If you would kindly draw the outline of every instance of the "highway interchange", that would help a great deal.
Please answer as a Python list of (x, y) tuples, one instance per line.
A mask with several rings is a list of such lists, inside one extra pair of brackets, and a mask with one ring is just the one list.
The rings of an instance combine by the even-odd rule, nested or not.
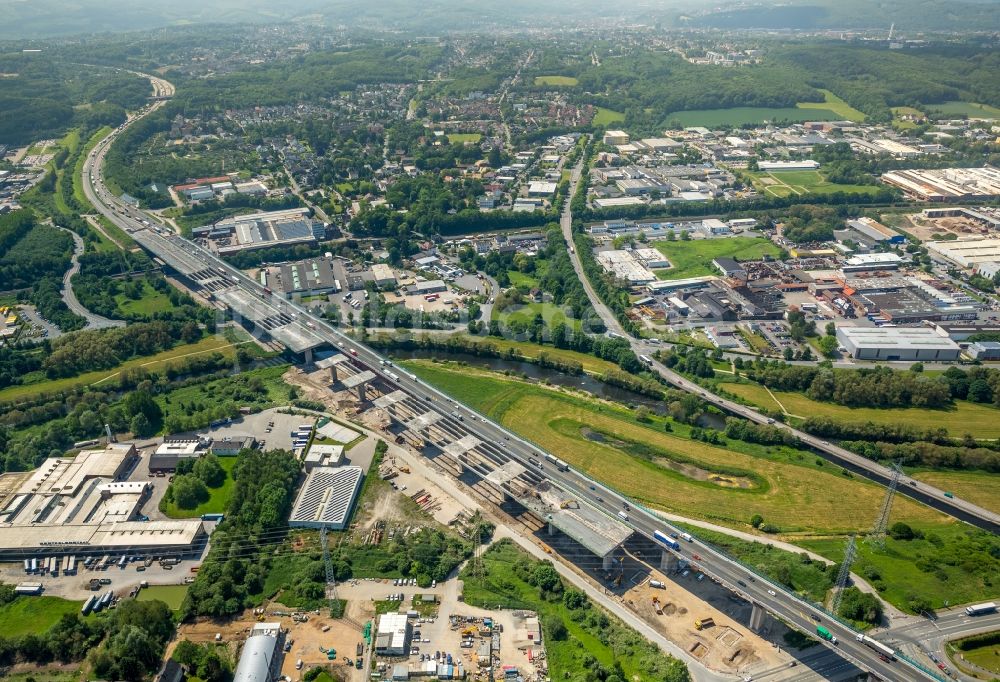
[[(137, 116), (99, 143), (84, 161), (83, 176), (86, 197), (104, 216), (129, 233), (139, 244), (183, 273), (202, 263), (205, 269), (226, 274), (238, 290), (244, 293), (269, 315), (273, 312), (302, 326), (301, 333), (319, 338), (320, 342), (351, 354), (375, 373), (447, 417), (458, 408), (471, 418), (463, 420), (464, 428), (485, 443), (499, 444), (508, 457), (530, 470), (535, 469), (529, 460), (542, 458), (543, 449), (464, 407), (460, 406), (442, 393), (405, 372), (389, 378), (383, 363), (385, 359), (361, 343), (335, 329), (294, 302), (270, 295), (261, 285), (201, 247), (179, 237), (158, 223), (157, 218), (122, 203), (103, 186), (101, 168), (107, 148), (127, 125), (136, 120)], [(855, 639), (855, 631), (819, 608), (694, 538), (691, 542), (682, 542), (678, 555), (690, 561), (695, 553), (701, 558), (695, 562), (711, 577), (803, 632), (815, 633), (817, 624), (827, 627), (839, 643), (823, 642), (842, 657), (885, 680), (943, 679), (938, 673), (902, 660), (889, 661)], [(654, 531), (681, 532), (650, 511), (635, 506), (629, 499), (572, 469), (563, 472), (546, 465), (544, 474), (562, 489), (616, 519), (619, 511), (628, 508), (628, 524), (637, 532), (652, 539)], [(654, 361), (653, 366), (667, 381), (728, 411), (761, 423), (770, 420), (751, 409), (717, 397)], [(888, 478), (888, 470), (820, 439), (794, 431), (806, 443), (867, 470), (873, 478)], [(1000, 529), (1000, 517), (961, 500), (942, 498), (955, 514)], [(573, 263), (607, 329), (623, 332), (612, 314), (595, 296), (582, 270), (578, 254), (573, 254)], [(651, 355), (657, 348), (640, 340), (629, 339), (637, 355)], [(172, 85), (154, 78), (158, 95), (172, 95)], [(572, 222), (567, 201), (562, 227), (568, 232)], [(920, 483), (922, 491), (929, 497), (943, 494)], [(571, 194), (580, 176), (580, 165), (573, 170)], [(907, 480), (903, 480), (905, 492), (916, 497)], [(155, 102), (145, 112), (154, 110), (162, 102)]]

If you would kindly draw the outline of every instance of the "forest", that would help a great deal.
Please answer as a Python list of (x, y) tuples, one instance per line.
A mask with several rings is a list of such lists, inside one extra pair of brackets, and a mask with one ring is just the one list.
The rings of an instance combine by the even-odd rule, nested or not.
[(872, 122), (888, 122), (893, 117), (889, 107), (900, 106), (919, 107), (923, 104), (939, 103), (952, 100), (964, 100), (996, 105), (1000, 103), (997, 75), (1000, 70), (1000, 54), (995, 50), (984, 50), (977, 46), (951, 45), (929, 45), (916, 52), (905, 52), (884, 48), (821, 42), (776, 48), (768, 61), (784, 68), (797, 70), (814, 85), (833, 91), (854, 107), (867, 114)]
[(148, 81), (129, 73), (102, 68), (89, 68), (59, 61), (42, 53), (0, 53), (0, 73), (17, 75), (0, 79), (0, 109), (4, 114), (0, 119), (0, 144), (20, 145), (46, 138), (60, 137), (69, 129), (75, 127), (98, 128), (104, 125), (117, 126), (125, 120), (126, 109), (134, 109), (144, 104), (151, 91)]

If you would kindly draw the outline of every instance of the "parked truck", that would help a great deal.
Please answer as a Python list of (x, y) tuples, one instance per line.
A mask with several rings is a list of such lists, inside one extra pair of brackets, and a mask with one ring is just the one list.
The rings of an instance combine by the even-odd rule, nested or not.
[(696, 630), (701, 630), (715, 625), (713, 616), (700, 619), (696, 620), (694, 623)]

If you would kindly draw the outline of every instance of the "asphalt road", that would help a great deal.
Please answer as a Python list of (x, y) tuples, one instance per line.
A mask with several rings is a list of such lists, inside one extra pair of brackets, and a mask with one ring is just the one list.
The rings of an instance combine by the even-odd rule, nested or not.
[(85, 318), (87, 322), (87, 329), (95, 329), (125, 326), (126, 322), (122, 320), (114, 320), (95, 314), (81, 304), (77, 298), (73, 289), (71, 280), (80, 270), (79, 257), (84, 253), (85, 245), (82, 238), (76, 233), (65, 228), (61, 228), (72, 236), (74, 243), (74, 253), (72, 257), (71, 266), (64, 274), (61, 296), (66, 305), (72, 312)]
[[(516, 461), (530, 470), (536, 469), (528, 460), (543, 458), (542, 450), (482, 416), (460, 406), (435, 388), (404, 372), (398, 373), (398, 381), (388, 378), (380, 355), (310, 314), (295, 303), (272, 297), (259, 284), (228, 264), (194, 244), (178, 237), (164, 237), (147, 228), (143, 221), (153, 219), (132, 209), (124, 211), (120, 201), (107, 193), (99, 184), (104, 153), (117, 131), (95, 147), (85, 162), (83, 171), (84, 185), (88, 198), (100, 212), (134, 236), (140, 244), (168, 262), (190, 263), (194, 259), (226, 272), (238, 288), (248, 293), (263, 305), (306, 323), (320, 338), (354, 357), (390, 384), (394, 384), (441, 414), (453, 427), (471, 433), (485, 443), (499, 444), (508, 459)], [(902, 682), (921, 678), (936, 679), (937, 675), (900, 661), (883, 661), (874, 650), (856, 641), (854, 630), (832, 619), (822, 610), (775, 585), (700, 541), (683, 542), (676, 554), (696, 564), (706, 573), (745, 598), (763, 607), (778, 617), (806, 632), (814, 632), (819, 621), (838, 639), (838, 645), (823, 643), (861, 668), (875, 672), (882, 679)], [(588, 504), (614, 518), (629, 504), (627, 523), (636, 531), (652, 539), (654, 531), (680, 532), (650, 512), (632, 505), (625, 497), (573, 470), (560, 471), (546, 464), (543, 473), (556, 484)], [(570, 197), (580, 176), (581, 165), (573, 169)], [(464, 411), (470, 418), (459, 421), (447, 416), (456, 410)], [(703, 390), (681, 379), (683, 388), (699, 392)], [(568, 203), (563, 217), (564, 229), (571, 220)], [(643, 352), (649, 352), (634, 340), (632, 345)], [(592, 297), (587, 279), (578, 272)], [(742, 406), (733, 406), (741, 411), (753, 412)], [(757, 421), (765, 418), (754, 413)], [(579, 268), (578, 257), (573, 262)]]

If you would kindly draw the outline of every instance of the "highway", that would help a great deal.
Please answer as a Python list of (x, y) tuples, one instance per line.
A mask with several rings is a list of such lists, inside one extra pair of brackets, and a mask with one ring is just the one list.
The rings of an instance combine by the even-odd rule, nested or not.
[[(102, 165), (107, 148), (121, 131), (120, 127), (95, 147), (83, 165), (84, 188), (88, 199), (103, 214), (128, 233), (145, 248), (182, 273), (195, 272), (224, 273), (224, 277), (212, 281), (237, 292), (255, 308), (258, 320), (282, 319), (287, 327), (302, 325), (299, 331), (356, 359), (391, 386), (396, 385), (417, 403), (439, 413), (452, 429), (470, 432), (495, 452), (521, 464), (533, 476), (543, 475), (560, 487), (613, 518), (619, 519), (619, 511), (628, 514), (627, 525), (652, 540), (654, 531), (681, 533), (649, 511), (634, 506), (627, 498), (572, 469), (560, 471), (546, 464), (542, 473), (531, 461), (544, 459), (544, 450), (455, 402), (440, 391), (403, 371), (390, 378), (382, 356), (292, 302), (271, 295), (269, 291), (208, 251), (160, 226), (154, 217), (124, 204), (103, 186)], [(817, 622), (825, 625), (839, 643), (823, 642), (860, 668), (874, 672), (881, 679), (902, 682), (917, 679), (944, 679), (932, 672), (906, 662), (883, 660), (874, 650), (855, 640), (855, 630), (831, 618), (826, 612), (792, 594), (698, 540), (682, 543), (677, 555), (699, 566), (706, 574), (800, 630), (815, 633)], [(449, 416), (458, 410), (464, 417), (459, 421)], [(573, 171), (574, 185), (580, 174), (579, 165)], [(687, 389), (702, 392), (697, 386)]]
[[(889, 468), (823, 439), (769, 418), (752, 408), (716, 395), (653, 359), (651, 366), (661, 377), (674, 386), (698, 396), (704, 401), (726, 412), (760, 424), (769, 424), (792, 433), (804, 444), (824, 454), (828, 459), (884, 485), (889, 483), (894, 473)], [(899, 483), (898, 493), (906, 495), (961, 520), (996, 534), (1000, 534), (1000, 515), (960, 498), (945, 496), (945, 491), (903, 475)], [(586, 276), (579, 255), (574, 248), (569, 252), (576, 274), (583, 284), (593, 307), (608, 331), (628, 340), (636, 356), (650, 358), (664, 346), (628, 336), (612, 311), (601, 301)], [(567, 200), (561, 218), (561, 229), (568, 244), (573, 245), (571, 202)], [(571, 173), (569, 197), (573, 197), (582, 172), (582, 159)]]

